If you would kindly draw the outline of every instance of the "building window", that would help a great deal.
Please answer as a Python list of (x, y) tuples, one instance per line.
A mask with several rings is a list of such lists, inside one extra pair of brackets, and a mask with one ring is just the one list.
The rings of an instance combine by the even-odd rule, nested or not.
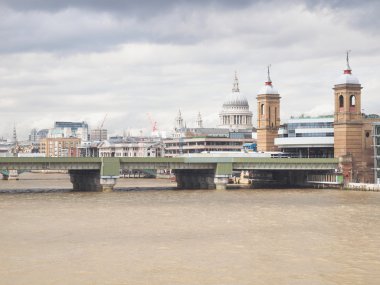
[(261, 104), (261, 108), (260, 113), (262, 115), (264, 115), (264, 104)]
[(351, 95), (350, 98), (350, 107), (355, 107), (356, 103), (356, 99), (354, 95)]
[(277, 127), (277, 107), (275, 107), (275, 115), (274, 113), (275, 117), (274, 121), (275, 123)]
[(344, 106), (344, 98), (341, 94), (339, 97), (339, 108), (343, 108)]

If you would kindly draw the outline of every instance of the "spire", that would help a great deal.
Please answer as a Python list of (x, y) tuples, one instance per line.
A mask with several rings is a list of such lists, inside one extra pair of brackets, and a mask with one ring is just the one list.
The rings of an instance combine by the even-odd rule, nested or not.
[(16, 126), (14, 123), (13, 136), (13, 140), (14, 144), (17, 144), (17, 135), (16, 130)]
[(352, 50), (347, 50), (346, 53), (346, 61), (347, 67), (344, 71), (344, 74), (351, 74), (351, 70), (352, 71), (350, 66), (349, 63), (349, 54), (351, 51)]
[(183, 120), (182, 115), (180, 110), (179, 108), (178, 115), (176, 118), (176, 127), (174, 128), (178, 129), (182, 129), (183, 127)]
[(203, 121), (201, 115), (200, 111), (199, 113), (198, 111), (197, 121), (196, 121), (198, 129), (199, 128), (203, 128)]
[(236, 70), (235, 72), (235, 76), (232, 90), (234, 92), (240, 92), (239, 88), (239, 84)]
[(267, 77), (267, 82), (265, 82), (265, 85), (272, 85), (272, 82), (270, 76), (270, 69), (271, 65), (270, 63), (267, 67), (267, 73), (268, 79)]

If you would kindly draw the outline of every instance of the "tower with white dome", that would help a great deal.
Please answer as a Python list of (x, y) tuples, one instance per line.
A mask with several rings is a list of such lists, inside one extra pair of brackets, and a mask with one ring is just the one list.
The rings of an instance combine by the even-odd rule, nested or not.
[(361, 108), (361, 90), (362, 88), (358, 78), (353, 75), (351, 68), (349, 64), (349, 60), (348, 56), (349, 52), (347, 52), (346, 62), (347, 60), (347, 66), (343, 73), (337, 80), (334, 86), (335, 106), (335, 111), (334, 115), (335, 119), (335, 124), (339, 125), (340, 123), (344, 123), (356, 121), (361, 121), (362, 117)]
[(223, 105), (222, 110), (219, 114), (220, 121), (219, 126), (221, 128), (228, 128), (232, 130), (245, 129), (252, 129), (252, 113), (249, 109), (248, 101), (246, 97), (240, 93), (239, 84), (236, 72), (235, 71), (235, 76), (232, 91), (227, 98)]
[(257, 147), (258, 151), (275, 151), (278, 149), (274, 144), (274, 139), (277, 137), (280, 124), (280, 100), (281, 98), (277, 90), (273, 87), (272, 82), (270, 76), (270, 66), (268, 66), (268, 78), (264, 85), (259, 92), (257, 96), (258, 117), (257, 118)]
[(362, 167), (363, 153), (363, 148), (362, 144), (363, 140), (363, 118), (361, 110), (361, 85), (358, 79), (353, 74), (349, 62), (349, 52), (347, 52), (347, 66), (342, 75), (338, 78), (334, 87), (335, 110), (334, 115), (334, 157), (345, 157), (350, 156), (349, 160), (352, 161), (352, 166), (356, 171), (360, 171)]

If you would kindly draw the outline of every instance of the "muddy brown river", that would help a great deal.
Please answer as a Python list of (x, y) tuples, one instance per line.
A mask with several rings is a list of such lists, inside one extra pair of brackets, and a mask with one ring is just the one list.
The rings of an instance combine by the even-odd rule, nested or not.
[(68, 192), (71, 185), (66, 174), (22, 174), (20, 181), (0, 181), (0, 285), (93, 284), (247, 284), (306, 284), (310, 285), (343, 284), (380, 284), (380, 193), (333, 190), (290, 189), (284, 190), (252, 190), (248, 189), (223, 191), (209, 190), (173, 190), (175, 184), (167, 180), (137, 179), (119, 179), (115, 193), (78, 193)]

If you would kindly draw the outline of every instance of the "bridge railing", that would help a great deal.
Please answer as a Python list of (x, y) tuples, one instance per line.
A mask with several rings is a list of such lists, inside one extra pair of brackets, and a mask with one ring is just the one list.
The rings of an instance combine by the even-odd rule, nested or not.
[(42, 158), (20, 158), (14, 157), (10, 158), (0, 158), (0, 170), (7, 170), (11, 169), (22, 170), (58, 170), (81, 169), (86, 169), (90, 170), (97, 169), (101, 171), (102, 175), (109, 176), (114, 176), (119, 175), (121, 169), (211, 169), (218, 170), (218, 165), (228, 167), (229, 170), (238, 169), (245, 170), (243, 169), (290, 170), (309, 170), (313, 169), (320, 170), (328, 170), (337, 169), (339, 164), (338, 159), (326, 158), (263, 158), (241, 157), (200, 157), (152, 158), (146, 157), (142, 158), (128, 157), (118, 158), (114, 157), (108, 158), (91, 158), (87, 157), (81, 158), (54, 158), (50, 157)]

